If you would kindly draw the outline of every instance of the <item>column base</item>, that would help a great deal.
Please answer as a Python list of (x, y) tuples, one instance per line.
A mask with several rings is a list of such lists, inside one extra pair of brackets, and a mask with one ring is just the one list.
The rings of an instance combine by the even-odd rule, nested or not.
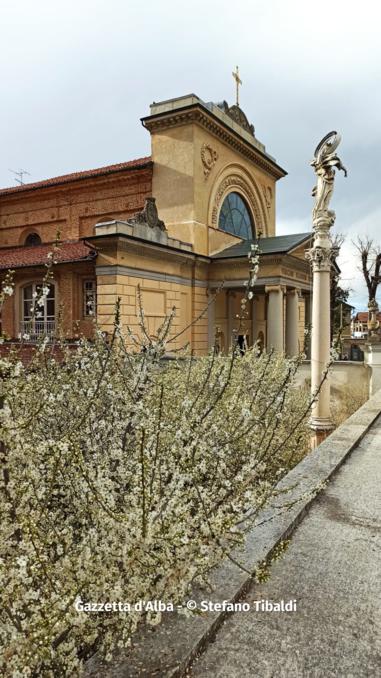
[(314, 430), (314, 431), (333, 430), (335, 427), (332, 421), (329, 417), (318, 417), (312, 416), (310, 422), (310, 428)]
[(331, 420), (329, 418), (313, 417), (310, 422), (311, 434), (311, 438), (310, 438), (312, 450), (319, 446), (330, 434), (335, 427)]

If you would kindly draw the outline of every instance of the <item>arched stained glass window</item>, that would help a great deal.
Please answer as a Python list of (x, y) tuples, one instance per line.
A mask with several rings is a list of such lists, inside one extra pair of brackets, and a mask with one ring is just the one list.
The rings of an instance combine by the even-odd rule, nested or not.
[(222, 230), (233, 234), (244, 239), (253, 239), (255, 236), (255, 230), (252, 218), (245, 202), (241, 195), (235, 192), (231, 192), (226, 197), (223, 202), (220, 212), (219, 219), (219, 228)]

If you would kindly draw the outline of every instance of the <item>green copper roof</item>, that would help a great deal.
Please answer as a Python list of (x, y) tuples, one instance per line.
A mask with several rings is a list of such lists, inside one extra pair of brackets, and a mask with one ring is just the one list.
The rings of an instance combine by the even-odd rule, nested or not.
[[(260, 239), (259, 246), (262, 254), (285, 254), (291, 251), (312, 237), (312, 232), (304, 233), (285, 235)], [(247, 256), (251, 248), (251, 244), (258, 241), (248, 240), (243, 240), (243, 241), (225, 249), (222, 251), (212, 255), (212, 259), (223, 259)]]

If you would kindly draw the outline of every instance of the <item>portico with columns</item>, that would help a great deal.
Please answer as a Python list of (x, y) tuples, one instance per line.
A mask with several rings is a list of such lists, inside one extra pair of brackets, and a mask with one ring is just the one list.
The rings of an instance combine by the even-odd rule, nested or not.
[(261, 251), (259, 273), (254, 289), (254, 299), (247, 304), (245, 317), (240, 319), (240, 302), (244, 293), (247, 271), (247, 253), (243, 254), (243, 243), (234, 251), (219, 253), (213, 260), (210, 270), (209, 288), (211, 293), (216, 292), (223, 282), (223, 288), (218, 292), (209, 314), (209, 342), (212, 346), (216, 335), (221, 350), (228, 352), (235, 334), (243, 336), (249, 346), (259, 342), (265, 349), (284, 353), (289, 356), (295, 356), (305, 348), (305, 329), (310, 323), (309, 311), (311, 290), (310, 267), (305, 258), (305, 252), (310, 244), (311, 234), (300, 234), (296, 236), (282, 236), (264, 239), (258, 243)]

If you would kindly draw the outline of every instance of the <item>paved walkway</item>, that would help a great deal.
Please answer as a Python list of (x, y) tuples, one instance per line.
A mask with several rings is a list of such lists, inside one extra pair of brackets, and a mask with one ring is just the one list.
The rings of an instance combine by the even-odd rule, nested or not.
[(297, 599), (297, 611), (288, 613), (260, 612), (238, 612), (228, 618), (204, 653), (194, 664), (191, 671), (192, 678), (357, 678), (381, 676), (381, 418), (380, 416), (363, 440), (317, 500), (293, 536), (289, 547), (283, 557), (272, 566), (270, 580), (265, 584), (253, 586), (245, 600), (250, 603), (264, 598), (273, 601)]

